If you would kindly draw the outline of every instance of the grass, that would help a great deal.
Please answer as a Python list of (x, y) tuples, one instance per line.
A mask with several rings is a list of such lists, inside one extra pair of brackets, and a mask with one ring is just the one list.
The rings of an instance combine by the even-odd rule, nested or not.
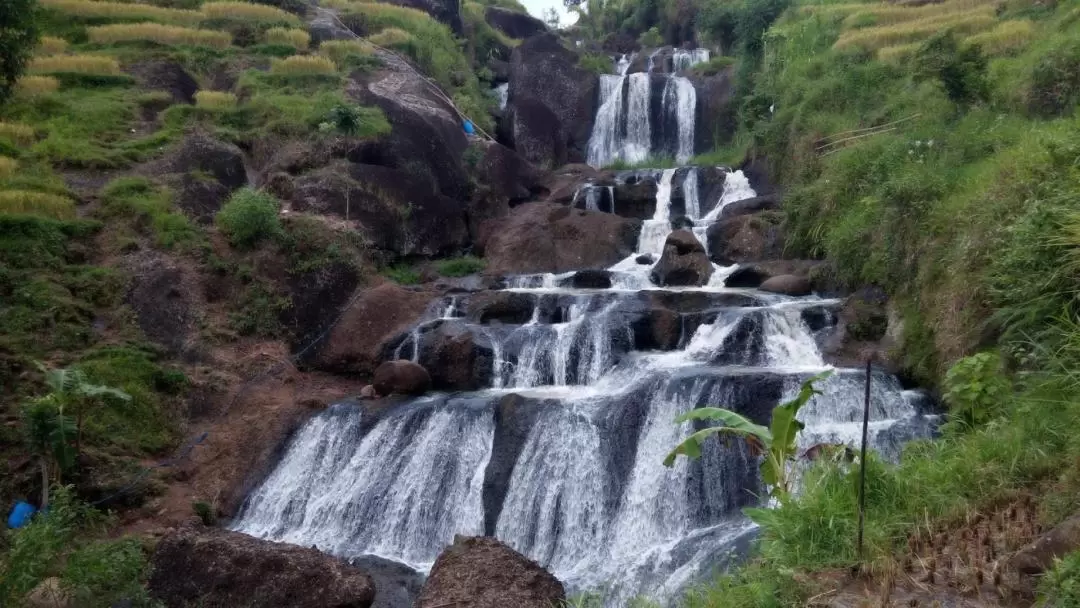
[(298, 50), (306, 50), (310, 44), (310, 36), (305, 30), (276, 27), (267, 30), (263, 38), (267, 44), (289, 46)]
[(299, 55), (280, 59), (276, 59), (271, 62), (270, 73), (278, 76), (293, 77), (329, 76), (337, 75), (337, 68), (334, 62), (328, 58), (316, 55)]
[(365, 40), (333, 40), (320, 43), (318, 53), (329, 58), (336, 64), (339, 69), (345, 69), (356, 65), (368, 63), (374, 59), (374, 47)]
[(411, 266), (403, 263), (399, 263), (383, 270), (383, 275), (396, 283), (404, 285), (414, 285), (421, 283), (421, 276), (418, 270)]
[(0, 122), (0, 138), (7, 140), (18, 146), (27, 146), (31, 144), (35, 141), (36, 137), (35, 129), (29, 125), (18, 123)]
[(114, 24), (87, 28), (87, 34), (90, 41), (99, 44), (112, 44), (126, 42), (152, 42), (157, 44), (173, 46), (178, 45), (205, 46), (220, 49), (229, 48), (232, 43), (232, 36), (224, 32), (189, 28), (152, 23), (137, 23), (133, 24)]
[(80, 74), (100, 76), (116, 76), (121, 74), (119, 62), (111, 57), (95, 55), (57, 55), (59, 56), (36, 57), (29, 63), (29, 71), (34, 74)]
[(42, 36), (35, 50), (35, 55), (42, 56), (61, 54), (67, 51), (69, 43), (62, 38), (50, 36)]
[(854, 30), (842, 34), (833, 47), (839, 50), (860, 48), (870, 50), (906, 43), (931, 36), (937, 32), (950, 29), (958, 33), (972, 33), (990, 29), (997, 21), (991, 14), (947, 13), (946, 14), (882, 27), (872, 27)]
[(0, 156), (0, 179), (5, 179), (11, 177), (18, 170), (19, 164), (17, 160), (6, 156)]
[(112, 180), (102, 189), (102, 207), (100, 213), (104, 219), (127, 218), (133, 220), (136, 229), (153, 237), (156, 245), (166, 249), (195, 243), (199, 237), (198, 231), (182, 213), (172, 208), (172, 197), (168, 189), (141, 177), (125, 177)]
[(233, 93), (214, 91), (200, 91), (195, 94), (196, 107), (202, 109), (213, 111), (224, 110), (228, 110), (236, 108), (238, 103), (237, 96)]
[(407, 52), (409, 49), (409, 45), (413, 44), (416, 40), (414, 36), (408, 32), (399, 28), (391, 27), (380, 31), (365, 38), (370, 44), (381, 47), (390, 48)]
[(436, 268), (439, 274), (445, 277), (462, 277), (478, 273), (483, 270), (485, 266), (485, 262), (481, 259), (474, 256), (461, 256), (463, 257), (440, 261), (436, 264)]
[(985, 0), (950, 0), (952, 1), (910, 7), (904, 6), (872, 5), (851, 13), (843, 22), (846, 27), (884, 26), (893, 25), (919, 20), (924, 20), (964, 14), (982, 14), (993, 15), (996, 2)]
[(1015, 54), (1025, 49), (1030, 45), (1036, 34), (1036, 27), (1031, 21), (1023, 20), (1009, 20), (1001, 23), (991, 30), (973, 35), (964, 39), (964, 43), (979, 45), (982, 50), (990, 55), (1010, 55)]
[(249, 249), (268, 239), (275, 238), (283, 234), (279, 216), (280, 202), (270, 194), (245, 187), (235, 193), (216, 215), (215, 222), (228, 239), (230, 243), (236, 247)]
[(736, 61), (734, 57), (722, 56), (713, 56), (709, 61), (695, 65), (689, 70), (694, 74), (700, 76), (713, 76), (734, 65)]
[(131, 22), (140, 21), (148, 21), (165, 24), (187, 26), (196, 26), (204, 19), (204, 15), (198, 11), (166, 8), (145, 4), (140, 4), (91, 0), (39, 0), (42, 7), (55, 10), (69, 17), (87, 20), (101, 20)]
[(282, 25), (297, 26), (301, 25), (301, 20), (296, 15), (272, 6), (247, 2), (225, 0), (205, 2), (200, 9), (202, 14), (206, 19), (228, 21), (239, 21), (269, 25)]
[(71, 219), (75, 217), (75, 203), (69, 198), (47, 193), (28, 191), (9, 190), (0, 192), (0, 213), (7, 214), (28, 214), (57, 219)]
[(34, 99), (50, 93), (56, 92), (60, 87), (60, 82), (57, 78), (49, 76), (32, 75), (28, 75), (20, 78), (16, 83), (15, 91), (16, 95), (24, 99)]

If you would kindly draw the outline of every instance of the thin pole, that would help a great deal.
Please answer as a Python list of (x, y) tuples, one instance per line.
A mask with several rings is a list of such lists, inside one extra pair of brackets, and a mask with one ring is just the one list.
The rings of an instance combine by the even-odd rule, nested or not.
[(858, 507), (858, 527), (857, 554), (861, 561), (863, 557), (863, 547), (865, 504), (865, 479), (868, 427), (870, 407), (871, 367), (871, 358), (866, 360), (866, 376), (864, 400), (864, 413), (862, 431)]

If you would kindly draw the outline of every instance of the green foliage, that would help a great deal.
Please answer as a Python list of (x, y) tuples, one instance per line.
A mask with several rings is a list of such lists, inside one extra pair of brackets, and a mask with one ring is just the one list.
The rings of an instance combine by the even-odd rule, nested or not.
[(995, 352), (984, 352), (958, 360), (947, 372), (944, 380), (945, 400), (950, 408), (951, 419), (948, 427), (967, 429), (982, 425), (999, 416), (1010, 397), (1011, 387), (1001, 368), (1000, 356)]
[(691, 70), (695, 75), (708, 77), (716, 75), (735, 64), (737, 59), (723, 55), (712, 57), (709, 61), (692, 66)]
[(820, 392), (815, 388), (814, 383), (827, 379), (833, 372), (829, 371), (817, 375), (803, 382), (798, 396), (773, 408), (769, 428), (758, 425), (741, 415), (726, 409), (712, 407), (695, 409), (676, 418), (675, 422), (679, 424), (690, 421), (711, 419), (720, 421), (724, 426), (707, 427), (694, 433), (672, 450), (663, 461), (664, 466), (671, 467), (680, 453), (692, 459), (700, 458), (703, 442), (714, 435), (734, 435), (746, 441), (754, 453), (764, 453), (765, 457), (761, 465), (762, 479), (769, 488), (772, 496), (783, 502), (789, 498), (792, 487), (790, 463), (795, 458), (798, 433), (804, 428), (804, 424), (796, 418), (798, 411)]
[(382, 111), (378, 108), (373, 108), (350, 105), (338, 105), (331, 108), (326, 121), (320, 124), (320, 131), (335, 131), (357, 137), (373, 137), (390, 133), (390, 125)]
[(989, 94), (989, 85), (987, 79), (988, 61), (977, 45), (961, 45), (951, 29), (933, 37), (921, 46), (916, 53), (916, 61), (919, 68), (917, 76), (935, 78), (941, 83), (949, 99), (958, 104), (965, 105), (987, 99)]
[(204, 525), (209, 526), (214, 526), (217, 524), (217, 520), (215, 510), (210, 503), (203, 501), (196, 501), (192, 503), (193, 512), (201, 520)]
[(638, 38), (638, 43), (647, 48), (655, 48), (664, 45), (664, 40), (662, 35), (657, 27), (652, 27), (641, 34)]
[(102, 190), (102, 204), (101, 213), (104, 218), (130, 217), (134, 220), (137, 228), (154, 236), (157, 245), (166, 248), (194, 244), (199, 240), (200, 234), (194, 225), (180, 212), (172, 208), (172, 196), (168, 189), (141, 177), (121, 177), (109, 182)]
[(586, 53), (579, 56), (578, 61), (578, 65), (582, 68), (598, 74), (608, 74), (612, 73), (614, 66), (611, 57), (602, 54), (594, 53)]
[(230, 326), (241, 335), (248, 335), (266, 338), (280, 337), (284, 331), (281, 319), (282, 313), (288, 310), (291, 305), (289, 299), (280, 295), (269, 285), (261, 281), (255, 281), (245, 289), (237, 304), (237, 311), (230, 315)]
[(482, 259), (472, 256), (461, 256), (463, 257), (440, 261), (435, 265), (439, 274), (446, 277), (462, 277), (477, 273), (483, 270), (485, 264)]
[(397, 264), (388, 268), (383, 271), (384, 276), (402, 285), (408, 285), (419, 284), (421, 281), (421, 274), (414, 268), (406, 264)]
[(1031, 74), (1031, 85), (1027, 97), (1027, 104), (1030, 110), (1036, 114), (1047, 117), (1065, 115), (1073, 112), (1080, 101), (1080, 40), (1073, 39), (1064, 41), (1061, 45), (1050, 49), (1038, 59)]
[(243, 188), (232, 195), (215, 217), (215, 222), (229, 240), (232, 245), (239, 248), (253, 248), (264, 240), (278, 237), (282, 231), (279, 215), (280, 204), (271, 194), (249, 188)]
[(32, 55), (39, 38), (37, 18), (38, 7), (36, 0), (5, 0), (0, 6), (0, 104), (6, 102), (14, 90), (15, 82), (23, 73)]
[(61, 575), (61, 586), (70, 593), (76, 605), (85, 606), (110, 606), (123, 600), (130, 601), (132, 606), (154, 606), (144, 584), (149, 569), (140, 541), (134, 537), (115, 540), (105, 540), (86, 544), (71, 552), (66, 559), (66, 563)]
[(686, 608), (784, 608), (801, 605), (810, 594), (805, 593), (800, 583), (793, 579), (791, 571), (767, 567), (756, 561), (725, 574), (721, 575), (706, 583), (690, 589), (680, 605)]
[(60, 487), (55, 493), (49, 513), (36, 515), (30, 524), (16, 530), (5, 531), (10, 547), (6, 555), (0, 555), (0, 601), (6, 606), (17, 606), (36, 585), (48, 576), (58, 558), (68, 549), (80, 527), (92, 513), (82, 504), (76, 500), (72, 489)]
[(1039, 606), (1069, 608), (1080, 606), (1080, 551), (1074, 551), (1056, 562), (1053, 568), (1049, 570), (1039, 583)]

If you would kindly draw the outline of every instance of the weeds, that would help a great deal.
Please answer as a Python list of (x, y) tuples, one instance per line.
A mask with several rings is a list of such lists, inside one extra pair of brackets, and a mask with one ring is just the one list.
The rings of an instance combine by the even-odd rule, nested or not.
[(70, 219), (75, 217), (75, 202), (66, 197), (46, 193), (27, 191), (9, 191), (0, 191), (0, 213), (11, 214), (28, 214), (57, 219)]
[(228, 92), (212, 91), (200, 91), (195, 94), (196, 108), (212, 111), (219, 111), (236, 109), (238, 101), (236, 95)]
[(199, 11), (164, 8), (147, 4), (140, 4), (91, 0), (39, 0), (43, 7), (58, 11), (69, 17), (85, 19), (102, 19), (124, 21), (150, 21), (167, 24), (187, 26), (197, 26), (204, 17)]
[(485, 263), (482, 259), (472, 256), (462, 256), (462, 257), (441, 261), (437, 263), (436, 267), (439, 274), (445, 277), (462, 277), (478, 273), (484, 269)]
[(32, 60), (28, 68), (31, 73), (40, 74), (52, 74), (65, 73), (95, 75), (114, 76), (121, 74), (119, 63), (111, 57), (92, 55), (57, 55), (59, 56), (37, 57)]
[(198, 239), (198, 232), (185, 215), (172, 208), (172, 197), (168, 189), (157, 185), (145, 178), (137, 177), (116, 178), (102, 189), (102, 215), (107, 218), (130, 217), (136, 221), (136, 228), (153, 235), (157, 245), (166, 248), (192, 244)]
[(267, 239), (278, 237), (282, 232), (280, 220), (278, 216), (280, 204), (272, 195), (249, 188), (244, 188), (235, 193), (216, 215), (215, 222), (233, 245), (240, 248), (252, 248)]
[(181, 45), (204, 46), (221, 49), (231, 47), (233, 37), (224, 32), (188, 28), (152, 23), (136, 23), (134, 24), (116, 24), (87, 28), (87, 34), (90, 41), (99, 44), (112, 44), (124, 42), (151, 42), (163, 45)]
[(267, 30), (264, 35), (264, 39), (267, 44), (287, 46), (297, 50), (304, 50), (308, 48), (310, 44), (310, 36), (305, 30), (276, 27)]
[(412, 285), (421, 283), (421, 274), (413, 267), (403, 263), (399, 263), (384, 270), (383, 272), (384, 276), (397, 283), (404, 285)]

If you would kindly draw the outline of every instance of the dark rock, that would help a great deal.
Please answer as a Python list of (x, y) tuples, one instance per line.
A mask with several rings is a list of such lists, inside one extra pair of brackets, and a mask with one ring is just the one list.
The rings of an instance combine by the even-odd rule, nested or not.
[(194, 104), (194, 95), (199, 89), (197, 81), (178, 63), (163, 61), (148, 61), (131, 65), (126, 69), (134, 76), (141, 89), (168, 92), (174, 103), (185, 104)]
[(756, 288), (769, 278), (769, 275), (752, 265), (748, 266), (740, 266), (725, 278), (725, 286), (731, 288)]
[(565, 601), (565, 591), (562, 584), (542, 567), (491, 537), (457, 537), (454, 544), (443, 551), (436, 561), (417, 601), (416, 608), (437, 608), (449, 605), (468, 606), (472, 608), (549, 608)]
[(604, 174), (588, 165), (577, 163), (563, 166), (549, 173), (545, 186), (549, 192), (547, 201), (570, 205), (579, 196), (582, 188), (587, 185), (605, 181)]
[(350, 563), (364, 572), (373, 580), (376, 591), (375, 599), (371, 608), (411, 608), (419, 594), (424, 581), (424, 576), (407, 565), (372, 555), (366, 555), (350, 560)]
[(614, 196), (617, 203), (614, 211), (620, 216), (645, 220), (653, 217), (655, 213), (657, 187), (656, 182), (650, 179), (631, 183), (615, 184), (614, 189)]
[(765, 280), (758, 288), (763, 291), (793, 296), (803, 296), (812, 294), (811, 284), (808, 278), (794, 275), (778, 275)]
[(718, 221), (710, 225), (707, 231), (707, 239), (709, 246), (709, 256), (712, 261), (723, 266), (739, 263), (754, 262), (763, 260), (778, 259), (783, 256), (784, 238), (780, 218), (761, 214), (737, 216)]
[(231, 192), (248, 184), (242, 151), (234, 145), (214, 139), (203, 134), (195, 133), (188, 136), (172, 150), (167, 153), (164, 160), (150, 164), (150, 170), (162, 173), (185, 173), (198, 172), (210, 179), (214, 179)]
[(575, 288), (607, 289), (611, 287), (611, 273), (606, 270), (600, 270), (590, 269), (577, 271), (571, 279), (571, 286)]
[(420, 364), (430, 372), (433, 388), (437, 390), (478, 390), (491, 387), (494, 359), (492, 346), (489, 338), (481, 333), (475, 332), (456, 323), (440, 323), (434, 329), (423, 333), (420, 340)]
[(540, 401), (515, 394), (509, 394), (500, 399), (494, 410), (495, 429), (490, 456), (483, 483), (483, 499), (485, 519), (485, 532), (490, 535), (494, 535), (504, 501), (509, 488), (512, 474), (520, 454), (538, 417)]
[(1054, 567), (1056, 561), (1061, 559), (1080, 548), (1080, 514), (1075, 514), (1018, 551), (1005, 562), (1005, 571), (1011, 580), (1007, 581), (1011, 587), (1025, 595), (1030, 595), (1035, 589), (1042, 574)]
[(652, 255), (648, 254), (643, 254), (635, 257), (635, 263), (643, 265), (647, 265), (654, 264), (655, 260)]
[(757, 213), (763, 211), (779, 210), (780, 206), (780, 197), (776, 194), (770, 194), (734, 202), (727, 204), (720, 213), (719, 219), (722, 220), (732, 217)]
[(181, 209), (190, 217), (200, 223), (205, 224), (211, 224), (215, 214), (228, 199), (233, 190), (209, 175), (200, 172), (194, 173), (175, 174), (164, 176), (162, 180), (174, 194), (174, 204)]
[(418, 323), (435, 297), (435, 293), (407, 289), (392, 283), (384, 284), (363, 290), (326, 337), (309, 356), (311, 361), (306, 361), (318, 369), (331, 372), (366, 376), (372, 374), (390, 343), (402, 332)]
[(372, 385), (365, 385), (361, 390), (360, 395), (359, 395), (361, 399), (374, 399), (378, 397), (378, 394), (375, 389)]
[(692, 230), (694, 226), (694, 222), (689, 217), (683, 216), (679, 216), (672, 220), (671, 221), (671, 226), (673, 230)]
[(275, 608), (286, 606), (298, 608), (370, 608), (377, 593), (373, 581), (362, 571), (318, 550), (262, 540), (240, 533), (188, 524), (159, 541), (151, 560), (152, 569), (148, 585), (151, 595), (170, 608), (180, 608), (191, 605), (221, 608), (236, 606)]
[(565, 272), (582, 268), (601, 268), (610, 266), (634, 252), (641, 222), (605, 213), (570, 209), (562, 205), (550, 203), (529, 203), (517, 207), (510, 216), (495, 221), (484, 230), (489, 236), (483, 247), (488, 273), (505, 275), (541, 272)]
[(742, 265), (725, 279), (725, 287), (756, 288), (770, 277), (784, 275), (795, 275), (810, 279), (812, 291), (820, 291), (817, 286), (819, 282), (817, 278), (818, 270), (824, 266), (823, 261), (813, 260), (773, 260)]
[(704, 248), (692, 233), (686, 230), (676, 230), (669, 235), (665, 243), (664, 252), (659, 261), (653, 268), (651, 274), (653, 282), (660, 286), (705, 285), (709, 281), (714, 269), (707, 256)]
[(524, 324), (531, 319), (535, 305), (535, 299), (528, 294), (505, 291), (488, 291), (476, 295), (470, 298), (467, 304), (467, 317), (479, 323), (486, 324), (494, 322), (509, 324)]
[(481, 227), (485, 221), (504, 217), (509, 213), (510, 208), (522, 203), (547, 196), (548, 190), (545, 185), (548, 179), (546, 173), (530, 163), (512, 150), (498, 143), (491, 143), (486, 145), (482, 159), (477, 164), (474, 171), (477, 183), (482, 185), (468, 201), (465, 208), (467, 213), (470, 231), (476, 240), (482, 241), (486, 239), (487, 234), (481, 234)]
[(415, 362), (404, 360), (383, 362), (375, 371), (372, 383), (377, 393), (381, 395), (399, 394), (404, 395), (422, 395), (430, 389), (432, 383), (431, 376), (425, 368)]
[(615, 32), (607, 35), (602, 42), (602, 48), (606, 53), (629, 54), (638, 51), (641, 47), (636, 38), (628, 33), (624, 32)]
[(900, 320), (896, 311), (890, 309), (887, 295), (882, 289), (875, 287), (865, 287), (846, 297), (836, 314), (836, 327), (823, 341), (820, 347), (826, 362), (847, 366), (860, 365), (868, 359), (872, 359), (891, 371), (899, 371), (892, 355), (899, 343)]
[(291, 305), (281, 314), (281, 321), (290, 332), (293, 349), (304, 348), (328, 328), (328, 323), (337, 318), (342, 308), (348, 301), (354, 292), (360, 281), (359, 271), (352, 265), (342, 262), (334, 262), (318, 268), (291, 275), (287, 282)]
[[(691, 79), (695, 88), (697, 100), (695, 126), (695, 146), (697, 150), (708, 150), (729, 143), (737, 127), (737, 118), (736, 113), (738, 104), (735, 99), (735, 83), (734, 66), (722, 69), (714, 75), (705, 77), (695, 77)], [(760, 195), (764, 192), (757, 190)], [(751, 180), (752, 185), (757, 183)]]
[(447, 25), (458, 36), (464, 35), (463, 21), (460, 14), (461, 6), (460, 0), (392, 0), (391, 3), (416, 9), (427, 13), (437, 20)]
[(528, 39), (513, 51), (508, 105), (506, 113), (514, 149), (528, 160), (542, 167), (551, 168), (571, 162), (584, 162), (597, 102), (598, 75), (577, 65), (577, 56), (562, 46), (557, 35), (543, 34)]
[(177, 354), (184, 350), (193, 336), (200, 315), (199, 307), (204, 301), (197, 277), (176, 260), (158, 254), (136, 255), (122, 262), (132, 280), (125, 301), (135, 314), (137, 324), (147, 338), (161, 345), (171, 354)]
[(682, 336), (682, 315), (674, 311), (664, 308), (656, 307), (648, 310), (645, 314), (632, 324), (632, 329), (634, 333), (634, 346), (636, 350), (659, 350), (666, 351), (676, 349), (680, 344)]
[(765, 196), (775, 193), (779, 191), (778, 187), (773, 182), (770, 168), (768, 160), (764, 157), (754, 157), (746, 159), (739, 167), (745, 174), (758, 196)]
[(485, 10), (485, 19), (488, 24), (512, 38), (523, 39), (549, 31), (544, 22), (527, 14), (495, 6), (488, 6)]

